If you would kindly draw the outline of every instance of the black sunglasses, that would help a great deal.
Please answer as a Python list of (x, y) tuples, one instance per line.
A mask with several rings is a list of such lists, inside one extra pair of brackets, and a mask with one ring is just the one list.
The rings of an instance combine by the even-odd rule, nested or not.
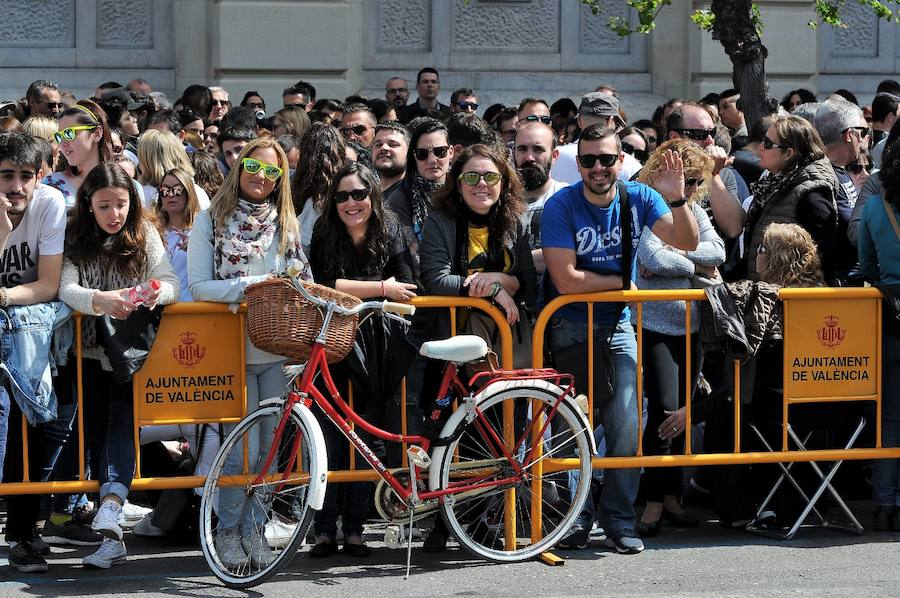
[(413, 154), (416, 160), (421, 161), (427, 160), (430, 153), (433, 153), (436, 158), (441, 159), (447, 156), (449, 150), (449, 146), (438, 146), (431, 149), (421, 148), (414, 150)]
[(675, 129), (673, 130), (683, 136), (684, 136), (696, 141), (702, 141), (709, 137), (714, 137), (715, 133), (715, 128), (710, 129)]
[(623, 152), (627, 153), (633, 156), (642, 163), (646, 161), (648, 157), (648, 152), (645, 150), (641, 150), (637, 149), (629, 143), (625, 142), (621, 142)]
[(762, 145), (765, 149), (770, 150), (774, 148), (784, 149), (784, 146), (774, 142), (767, 136), (765, 136), (762, 141)]
[(845, 169), (847, 172), (855, 175), (859, 175), (865, 170), (866, 172), (870, 172), (871, 165), (869, 164), (864, 165), (857, 162), (858, 163), (852, 163), (846, 166)]
[(476, 103), (463, 101), (458, 103), (458, 105), (461, 110), (477, 110), (480, 104)]
[(339, 191), (334, 194), (335, 203), (340, 204), (345, 202), (352, 198), (354, 201), (359, 202), (363, 201), (369, 197), (369, 190), (365, 188), (361, 189), (356, 189), (349, 191)]
[(596, 162), (599, 161), (602, 166), (607, 168), (613, 166), (617, 161), (620, 155), (616, 154), (585, 154), (578, 156), (578, 160), (582, 167), (588, 169), (593, 168)]
[(540, 122), (546, 125), (551, 125), (552, 120), (551, 116), (543, 115), (530, 115), (523, 118), (518, 121), (519, 123), (526, 122)]
[(364, 125), (357, 125), (349, 127), (344, 127), (340, 128), (341, 134), (346, 137), (352, 133), (358, 136), (362, 135), (369, 129)]

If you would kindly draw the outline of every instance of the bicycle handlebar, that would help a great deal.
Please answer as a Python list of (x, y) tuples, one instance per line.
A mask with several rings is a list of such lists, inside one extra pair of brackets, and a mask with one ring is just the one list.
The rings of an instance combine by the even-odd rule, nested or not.
[(346, 308), (334, 302), (319, 298), (310, 294), (301, 283), (297, 277), (300, 273), (298, 269), (288, 266), (287, 273), (293, 285), (307, 301), (322, 308), (329, 309), (340, 315), (353, 315), (368, 309), (376, 309), (391, 313), (402, 315), (413, 315), (415, 311), (415, 306), (411, 305), (386, 301), (369, 301), (361, 303), (351, 308)]

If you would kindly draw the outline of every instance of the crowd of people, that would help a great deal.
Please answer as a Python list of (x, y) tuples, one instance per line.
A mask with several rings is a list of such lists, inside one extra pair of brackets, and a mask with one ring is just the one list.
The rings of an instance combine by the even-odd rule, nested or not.
[[(284, 271), (289, 260), (303, 264), (302, 277), (360, 297), (407, 301), (423, 294), (484, 297), (500, 308), (514, 331), (513, 362), (520, 368), (530, 364), (532, 327), (541, 308), (558, 296), (611, 290), (713, 288), (751, 306), (753, 324), (763, 330), (743, 366), (741, 407), (750, 421), (781, 405), (781, 314), (774, 306), (778, 288), (879, 285), (887, 295), (900, 280), (900, 143), (900, 82), (882, 81), (870, 108), (842, 90), (820, 101), (809, 90), (794, 90), (756, 123), (745, 123), (738, 90), (665, 102), (649, 119), (629, 120), (613, 87), (602, 85), (575, 101), (526, 97), (516, 106), (493, 105), (480, 112), (477, 90), (460, 88), (441, 104), (439, 72), (424, 67), (416, 77), (414, 102), (407, 79), (390, 77), (383, 98), (318, 98), (315, 87), (301, 80), (283, 91), (279, 110), (251, 89), (237, 105), (223, 88), (191, 85), (173, 102), (142, 79), (101, 84), (90, 99), (76, 99), (47, 80), (32, 82), (23, 99), (0, 106), (0, 311), (5, 317), (0, 396), (0, 450), (4, 483), (22, 480), (23, 451), (28, 450), (29, 480), (74, 480), (77, 462), (73, 310), (82, 314), (87, 470), (101, 485), (93, 510), (83, 495), (7, 496), (9, 564), (21, 572), (46, 572), (49, 543), (99, 547), (83, 564), (104, 569), (127, 560), (122, 525), (135, 465), (131, 379), (151, 345), (163, 306), (178, 301), (242, 302), (247, 287)], [(586, 303), (569, 303), (552, 315), (546, 356), (561, 371), (572, 373), (582, 394), (593, 378), (595, 424), (601, 455), (634, 456), (640, 435), (646, 456), (682, 453), (688, 397), (702, 451), (730, 453), (732, 400), (729, 350), (705, 329), (706, 321), (737, 316), (705, 304), (672, 301), (647, 304), (643, 310), (642, 372), (637, 370), (636, 313), (625, 304), (595, 302), (590, 331)], [(356, 410), (372, 423), (391, 428), (399, 380), (407, 375), (414, 431), (434, 432), (436, 364), (415, 355), (418, 342), (451, 334), (449, 318), (436, 313), (415, 319), (410, 331), (374, 317), (360, 329), (360, 347), (332, 370), (339, 384), (354, 383)], [(583, 549), (598, 526), (612, 550), (634, 555), (666, 525), (691, 528), (699, 522), (684, 509), (685, 474), (678, 468), (597, 471), (596, 493), (560, 546)], [(329, 484), (324, 508), (315, 515), (312, 558), (339, 552), (337, 523), (340, 519), (345, 555), (366, 557), (363, 528), (372, 500), (371, 484)], [(723, 526), (739, 526), (753, 515), (767, 467), (726, 467), (690, 481), (708, 494)], [(168, 440), (167, 450), (202, 476), (227, 425), (141, 430), (142, 445)], [(274, 558), (265, 536), (241, 532), (238, 514), (221, 512), (216, 545), (224, 564), (265, 563)], [(885, 317), (883, 444), (900, 446), (900, 341)], [(247, 410), (285, 388), (284, 358), (258, 350), (247, 337)], [(899, 462), (882, 460), (872, 470), (877, 530), (900, 530)], [(166, 499), (134, 527), (134, 533), (163, 537), (176, 526)], [(481, 335), (499, 353), (496, 324), (477, 312), (462, 312), (458, 331)], [(329, 468), (343, 468), (347, 445), (327, 424)], [(439, 521), (424, 542), (426, 550), (444, 551), (450, 534)], [(22, 445), (21, 413), (28, 421), (28, 447)], [(589, 336), (597, 345), (595, 362), (587, 362)], [(690, 309), (691, 345), (686, 347), (685, 316)]]

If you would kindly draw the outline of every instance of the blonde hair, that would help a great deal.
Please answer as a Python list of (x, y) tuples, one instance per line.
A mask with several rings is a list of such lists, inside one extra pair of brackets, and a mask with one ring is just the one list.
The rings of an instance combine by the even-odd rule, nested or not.
[(45, 116), (38, 115), (27, 118), (22, 124), (23, 131), (27, 134), (33, 137), (48, 140), (46, 141), (55, 142), (54, 135), (58, 129), (58, 121)]
[(816, 245), (809, 233), (799, 225), (786, 223), (773, 223), (766, 227), (761, 244), (765, 248), (766, 267), (761, 276), (764, 281), (786, 287), (816, 287), (825, 286), (821, 265)]
[(139, 140), (137, 149), (139, 164), (138, 180), (144, 184), (158, 187), (166, 173), (175, 168), (182, 168), (193, 177), (194, 171), (183, 145), (179, 139), (171, 132), (149, 129), (142, 134)]
[[(195, 186), (192, 176), (185, 170), (181, 168), (174, 168), (163, 175), (163, 180), (168, 176), (172, 176), (178, 180), (180, 184), (184, 187), (186, 195), (186, 200), (184, 210), (184, 230), (191, 229), (195, 217), (200, 210), (200, 208)], [(160, 231), (164, 238), (165, 230), (169, 223), (169, 214), (162, 208), (163, 200), (162, 194), (158, 194), (154, 207), (154, 211), (158, 219)]]
[(668, 150), (672, 150), (681, 156), (685, 178), (694, 178), (703, 179), (704, 183), (696, 188), (693, 194), (686, 199), (691, 203), (708, 194), (708, 184), (711, 179), (714, 160), (701, 148), (693, 142), (683, 139), (672, 139), (661, 144), (650, 156), (638, 175), (637, 180), (653, 188), (653, 175), (662, 170), (665, 163), (664, 156)]
[(249, 142), (242, 150), (221, 186), (211, 201), (209, 212), (211, 218), (215, 224), (224, 229), (228, 218), (237, 208), (240, 191), (240, 175), (242, 171), (242, 160), (258, 149), (272, 148), (277, 156), (277, 165), (284, 171), (268, 199), (273, 202), (278, 213), (278, 227), (280, 235), (279, 250), (284, 251), (290, 242), (295, 241), (299, 243), (300, 239), (299, 223), (294, 208), (288, 175), (289, 171), (288, 159), (284, 151), (274, 139), (257, 138)]

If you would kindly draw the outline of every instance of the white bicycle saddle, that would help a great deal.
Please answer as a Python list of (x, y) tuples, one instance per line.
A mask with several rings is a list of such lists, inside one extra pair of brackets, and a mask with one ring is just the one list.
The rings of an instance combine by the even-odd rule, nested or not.
[(461, 363), (472, 361), (483, 358), (488, 352), (487, 343), (481, 337), (473, 335), (459, 335), (448, 339), (424, 342), (420, 349), (420, 354), (433, 359)]

